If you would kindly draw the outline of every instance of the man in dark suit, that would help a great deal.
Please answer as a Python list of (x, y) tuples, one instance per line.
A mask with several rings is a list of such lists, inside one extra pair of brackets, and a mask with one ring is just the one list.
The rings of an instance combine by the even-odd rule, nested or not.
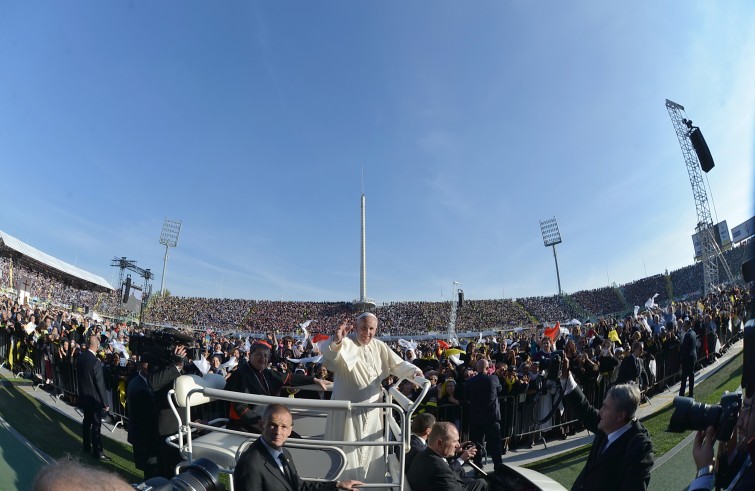
[(639, 341), (635, 341), (632, 345), (632, 350), (631, 354), (623, 359), (619, 368), (619, 372), (617, 377), (616, 384), (625, 384), (633, 382), (639, 385), (643, 369), (642, 368), (642, 361), (641, 357), (643, 353), (644, 347), (643, 342)]
[[(271, 356), (271, 347), (266, 341), (256, 341), (250, 349), (249, 362), (241, 365), (234, 371), (229, 379), (225, 389), (238, 392), (261, 395), (279, 396), (281, 388), (285, 385), (298, 386), (316, 383), (325, 390), (326, 385), (325, 381), (314, 377), (296, 373), (283, 373), (271, 370), (268, 366)], [(257, 425), (261, 417), (256, 412), (254, 407), (243, 403), (231, 403), (228, 428), (241, 431), (258, 432)]]
[(90, 336), (88, 343), (88, 348), (79, 355), (76, 366), (77, 374), (79, 405), (84, 414), (82, 426), (83, 446), (83, 451), (87, 453), (91, 452), (94, 457), (102, 461), (111, 461), (110, 457), (103, 453), (101, 438), (101, 421), (103, 416), (109, 409), (107, 401), (103, 373), (103, 365), (96, 355), (96, 351), (100, 345), (99, 336)]
[(455, 426), (448, 422), (437, 422), (432, 428), (428, 437), (427, 448), (417, 455), (407, 473), (406, 477), (413, 491), (485, 491), (489, 489), (488, 483), (482, 479), (465, 479), (449, 465), (447, 459), (455, 456), (460, 449), (459, 434)]
[(142, 471), (144, 480), (157, 476), (157, 457), (160, 446), (158, 426), (158, 417), (153, 394), (148, 382), (149, 372), (149, 364), (143, 358), (139, 366), (139, 370), (136, 376), (132, 378), (127, 387), (127, 401), (126, 408), (128, 412), (128, 442), (132, 444), (135, 466)]
[(293, 426), (292, 416), (288, 408), (279, 404), (273, 404), (266, 407), (262, 417), (263, 428), (260, 437), (244, 451), (239, 460), (234, 471), (233, 478), (234, 489), (238, 491), (307, 491), (354, 490), (363, 483), (359, 481), (325, 482), (310, 482), (304, 481), (299, 477), (294, 463), (288, 450), (283, 447), (288, 438), (291, 434)]
[(679, 352), (680, 356), (681, 382), (679, 396), (684, 396), (687, 382), (689, 379), (689, 397), (693, 397), (694, 389), (694, 368), (697, 361), (697, 337), (695, 331), (691, 328), (691, 324), (689, 320), (685, 320), (683, 326), (684, 333), (682, 337)]
[(562, 385), (564, 389), (564, 403), (595, 437), (585, 466), (572, 486), (572, 490), (646, 490), (649, 483), (654, 460), (653, 447), (647, 431), (640, 422), (635, 419), (635, 414), (640, 402), (640, 392), (636, 384), (622, 384), (613, 386), (608, 392), (599, 411), (591, 406), (569, 372), (569, 360), (564, 356), (562, 375)]
[(166, 443), (166, 438), (177, 433), (179, 428), (179, 424), (169, 405), (168, 398), (168, 393), (173, 387), (175, 379), (182, 375), (184, 370), (184, 362), (186, 354), (186, 348), (181, 345), (176, 345), (172, 358), (172, 363), (160, 368), (155, 369), (149, 374), (148, 383), (153, 393), (157, 412), (158, 430), (160, 443), (159, 445), (157, 463), (158, 467), (157, 472), (159, 476), (169, 479), (176, 475), (175, 467), (181, 460), (181, 455), (178, 449)]
[(435, 417), (429, 413), (422, 413), (414, 417), (411, 423), (410, 449), (405, 458), (405, 469), (409, 469), (415, 457), (427, 447), (427, 439), (432, 428), (436, 421)]
[(476, 364), (477, 375), (470, 378), (464, 383), (464, 394), (469, 403), (467, 414), (467, 419), (469, 423), (469, 435), (471, 440), (476, 446), (478, 450), (473, 461), (480, 468), (482, 464), (482, 456), (483, 440), (485, 443), (485, 447), (494, 464), (496, 471), (502, 467), (502, 439), (500, 422), (501, 418), (500, 407), (498, 398), (502, 390), (500, 382), (496, 375), (489, 375), (487, 371), (490, 363), (485, 359), (479, 359)]

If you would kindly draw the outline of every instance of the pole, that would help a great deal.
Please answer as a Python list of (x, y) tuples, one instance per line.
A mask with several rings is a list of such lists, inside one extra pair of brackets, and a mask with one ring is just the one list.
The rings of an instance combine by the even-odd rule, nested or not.
[(556, 268), (558, 287), (558, 293), (560, 297), (562, 294), (558, 264), (555, 244), (552, 245), (553, 251), (555, 264)]
[(161, 296), (164, 296), (165, 290), (164, 292), (165, 276), (169, 248), (167, 244), (165, 246), (165, 250), (163, 268), (161, 279), (161, 285), (160, 292)]

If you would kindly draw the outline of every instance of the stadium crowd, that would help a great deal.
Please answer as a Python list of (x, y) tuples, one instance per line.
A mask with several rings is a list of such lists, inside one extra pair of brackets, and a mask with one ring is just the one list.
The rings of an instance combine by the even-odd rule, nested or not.
[[(527, 327), (503, 330), (496, 335), (459, 340), (459, 346), (448, 346), (444, 333), (433, 339), (419, 341), (415, 348), (405, 340), (393, 339), (387, 342), (400, 356), (417, 365), (434, 384), (422, 404), (422, 411), (431, 412), (438, 420), (454, 422), (464, 434), (468, 426), (464, 384), (475, 372), (476, 362), (481, 359), (489, 360), (491, 372), (499, 378), (503, 389), (501, 400), (504, 445), (532, 445), (544, 436), (558, 438), (579, 429), (580, 422), (571, 420), (569, 413), (558, 411), (546, 422), (536, 421), (548, 413), (555, 400), (555, 390), (548, 378), (548, 360), (553, 349), (562, 350), (569, 359), (572, 372), (588, 398), (598, 406), (606, 391), (620, 376), (623, 360), (641, 343), (642, 372), (635, 378), (645, 392), (657, 390), (678, 379), (678, 350), (680, 329), (684, 323), (697, 331), (699, 364), (715, 363), (718, 353), (740, 334), (748, 293), (737, 286), (693, 300), (643, 310), (637, 315), (601, 317), (595, 322), (554, 328), (530, 323)], [(0, 358), (9, 362), (15, 371), (33, 373), (40, 383), (72, 403), (76, 403), (75, 362), (90, 334), (101, 336), (100, 354), (103, 361), (114, 417), (126, 419), (125, 388), (137, 370), (139, 346), (154, 335), (138, 326), (112, 320), (97, 322), (62, 308), (22, 305), (10, 298), (3, 298), (0, 304)], [(251, 332), (206, 329), (193, 332), (195, 349), (191, 356), (193, 368), (201, 373), (214, 372), (227, 377), (247, 360), (252, 339)], [(318, 355), (313, 338), (333, 325), (316, 326), (311, 323), (308, 336), (289, 324), (287, 329), (266, 329), (262, 337), (274, 348), (270, 366), (274, 371), (313, 374), (331, 377), (317, 362), (296, 361)], [(290, 302), (257, 302), (252, 309), (264, 308), (269, 321), (293, 315), (307, 317), (324, 312), (332, 319), (353, 317), (353, 313), (338, 304), (311, 303), (295, 313), (286, 310)], [(480, 307), (494, 309), (504, 304), (491, 302)], [(403, 388), (410, 397), (417, 397), (407, 383)], [(447, 349), (462, 349), (462, 353), (453, 357)], [(394, 333), (387, 326), (381, 334)], [(388, 385), (396, 382), (389, 379), (383, 382)], [(235, 315), (242, 316), (241, 308)]]

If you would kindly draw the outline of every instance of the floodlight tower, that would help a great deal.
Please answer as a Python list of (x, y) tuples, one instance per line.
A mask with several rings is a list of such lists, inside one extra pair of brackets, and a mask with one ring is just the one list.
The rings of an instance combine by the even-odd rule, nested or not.
[(558, 264), (557, 260), (556, 245), (562, 242), (558, 226), (555, 217), (554, 218), (540, 221), (540, 225), (545, 247), (552, 247), (555, 262), (558, 285), (558, 293), (560, 297), (562, 294)]
[(165, 250), (163, 268), (161, 280), (160, 294), (164, 296), (165, 275), (168, 257), (169, 248), (178, 246), (177, 245), (181, 227), (181, 220), (171, 220), (165, 217), (160, 237), (160, 244), (165, 246)]

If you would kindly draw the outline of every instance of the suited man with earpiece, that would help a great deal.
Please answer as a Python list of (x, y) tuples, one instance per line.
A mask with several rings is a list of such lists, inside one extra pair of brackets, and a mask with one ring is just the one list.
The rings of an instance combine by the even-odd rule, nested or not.
[(279, 404), (270, 404), (265, 410), (262, 417), (263, 428), (260, 437), (244, 451), (239, 460), (234, 471), (233, 477), (234, 489), (241, 491), (330, 491), (338, 489), (345, 490), (355, 490), (363, 483), (359, 481), (321, 482), (310, 482), (302, 480), (299, 476), (290, 453), (284, 446), (293, 429), (293, 421), (292, 416), (288, 408)]

